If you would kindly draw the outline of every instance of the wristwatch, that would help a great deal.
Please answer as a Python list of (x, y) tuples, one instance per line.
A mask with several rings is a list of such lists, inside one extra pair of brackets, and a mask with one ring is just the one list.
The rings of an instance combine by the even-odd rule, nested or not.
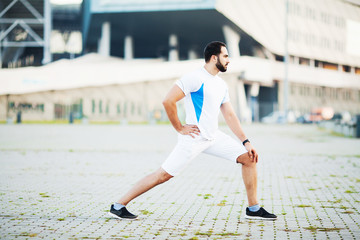
[(249, 139), (244, 140), (242, 143), (245, 147), (245, 145), (248, 141), (250, 143)]

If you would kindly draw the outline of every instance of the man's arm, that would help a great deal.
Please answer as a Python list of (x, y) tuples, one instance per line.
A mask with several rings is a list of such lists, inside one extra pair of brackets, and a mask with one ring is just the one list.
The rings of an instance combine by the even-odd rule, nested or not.
[(199, 135), (200, 131), (196, 125), (182, 125), (178, 117), (177, 112), (177, 108), (176, 103), (180, 100), (185, 97), (185, 95), (181, 89), (176, 85), (174, 85), (170, 90), (163, 101), (163, 105), (170, 121), (175, 129), (177, 131), (181, 134), (185, 135), (189, 135), (194, 138), (194, 135)]
[[(231, 103), (230, 102), (226, 102), (221, 105), (221, 111), (224, 117), (227, 124), (235, 135), (239, 138), (241, 142), (245, 141), (247, 138), (242, 128), (239, 120), (234, 111)], [(245, 143), (245, 147), (247, 150), (250, 158), (254, 159), (257, 163), (258, 161), (258, 155), (256, 151), (252, 146), (250, 142), (246, 142), (248, 143)]]

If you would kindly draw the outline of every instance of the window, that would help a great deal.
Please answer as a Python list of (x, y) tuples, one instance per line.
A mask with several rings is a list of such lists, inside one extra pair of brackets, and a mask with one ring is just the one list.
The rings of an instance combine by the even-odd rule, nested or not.
[(360, 68), (355, 68), (355, 74), (360, 74)]
[(326, 69), (334, 70), (338, 70), (338, 66), (335, 64), (330, 63), (326, 63), (324, 62), (323, 64), (323, 68)]
[(102, 100), (99, 100), (99, 113), (102, 113)]
[(138, 115), (141, 115), (142, 113), (142, 108), (141, 104), (138, 104)]
[(42, 112), (44, 112), (44, 104), (37, 104), (36, 107), (36, 109)]
[(132, 102), (131, 105), (131, 115), (134, 115), (135, 113), (135, 103)]
[(283, 62), (284, 61), (284, 57), (279, 55), (275, 55), (276, 62), (277, 61)]
[(128, 106), (127, 102), (124, 102), (123, 113), (124, 111), (124, 117), (127, 117), (127, 110), (128, 112), (127, 107), (128, 109), (127, 104)]
[(350, 90), (347, 91), (348, 95), (348, 100), (352, 101), (353, 99), (353, 92)]
[(295, 95), (296, 91), (296, 86), (292, 84), (291, 87), (291, 94), (294, 95)]
[(117, 105), (117, 114), (121, 114), (121, 105), (119, 102)]
[(94, 115), (95, 111), (95, 106), (96, 108), (95, 104), (95, 100), (92, 100), (92, 112)]
[(321, 61), (317, 60), (315, 60), (315, 67), (322, 68), (323, 67), (323, 63)]
[(13, 102), (9, 102), (8, 104), (8, 108), (11, 109), (15, 108), (15, 103)]
[(351, 92), (349, 90), (345, 90), (343, 93), (343, 100), (347, 101), (350, 100), (351, 100)]
[(310, 60), (305, 58), (299, 58), (299, 64), (302, 65), (310, 65)]
[(106, 107), (106, 111), (105, 109), (107, 115), (108, 113), (109, 115), (109, 102), (107, 102)]

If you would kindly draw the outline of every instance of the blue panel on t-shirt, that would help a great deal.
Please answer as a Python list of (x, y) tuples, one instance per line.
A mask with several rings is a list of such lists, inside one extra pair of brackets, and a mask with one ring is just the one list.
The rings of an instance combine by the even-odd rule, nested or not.
[(204, 96), (203, 88), (204, 84), (205, 83), (203, 83), (198, 91), (194, 92), (191, 93), (191, 97), (194, 107), (197, 119), (198, 123), (202, 112), (202, 111)]

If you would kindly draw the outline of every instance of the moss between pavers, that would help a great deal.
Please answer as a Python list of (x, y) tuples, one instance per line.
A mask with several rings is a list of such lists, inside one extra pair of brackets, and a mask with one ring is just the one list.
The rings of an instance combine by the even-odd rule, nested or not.
[(239, 236), (243, 234), (239, 233), (235, 232), (236, 233), (230, 232), (214, 233), (214, 232), (210, 230), (211, 231), (203, 232), (199, 232), (199, 231), (194, 234), (194, 235), (205, 236), (210, 237), (215, 235), (216, 236)]
[(301, 205), (296, 205), (295, 207), (303, 208), (310, 207), (314, 207), (310, 205), (300, 204)]
[(31, 237), (35, 237), (39, 234), (35, 233), (21, 232), (23, 233), (21, 233), (17, 236)]
[(344, 228), (328, 228), (320, 227), (310, 226), (308, 227), (304, 227), (304, 229), (309, 230), (313, 232), (319, 231), (326, 232), (335, 231), (339, 231)]

